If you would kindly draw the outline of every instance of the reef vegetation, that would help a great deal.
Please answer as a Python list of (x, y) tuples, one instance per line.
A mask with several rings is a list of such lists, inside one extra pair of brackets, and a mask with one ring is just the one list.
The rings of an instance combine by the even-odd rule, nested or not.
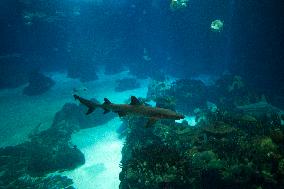
[[(119, 177), (121, 181), (120, 189), (137, 189), (141, 188), (152, 189), (186, 189), (191, 188), (210, 189), (214, 188), (219, 189), (246, 188), (265, 189), (284, 188), (284, 142), (282, 112), (268, 112), (259, 116), (237, 109), (238, 105), (252, 104), (261, 99), (261, 95), (249, 88), (240, 76), (224, 75), (212, 86), (204, 86), (201, 81), (187, 80), (180, 80), (170, 84), (158, 82), (150, 84), (148, 98), (156, 100), (158, 106), (167, 106), (180, 112), (190, 113), (196, 117), (197, 125), (193, 127), (189, 126), (187, 122), (178, 123), (171, 121), (163, 121), (156, 123), (153, 127), (145, 129), (143, 125), (146, 119), (130, 117), (124, 119), (124, 123), (128, 125), (125, 144), (122, 151), (121, 172)], [(213, 109), (206, 106), (206, 100), (214, 100), (217, 108)], [(257, 106), (254, 110), (259, 111)], [(185, 105), (180, 106), (181, 102)], [(194, 104), (190, 102), (199, 102)]]

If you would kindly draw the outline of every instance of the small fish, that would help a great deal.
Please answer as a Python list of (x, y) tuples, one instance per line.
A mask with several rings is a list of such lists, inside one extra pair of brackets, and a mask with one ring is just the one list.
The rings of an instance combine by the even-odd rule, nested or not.
[(84, 91), (84, 92), (89, 90), (85, 87), (80, 87), (82, 88), (73, 88), (73, 93), (78, 93), (82, 91)]

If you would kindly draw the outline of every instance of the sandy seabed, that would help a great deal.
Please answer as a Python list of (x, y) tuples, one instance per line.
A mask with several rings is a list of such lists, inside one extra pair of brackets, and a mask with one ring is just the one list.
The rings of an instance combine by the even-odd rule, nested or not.
[[(49, 76), (53, 78), (56, 82), (55, 86), (50, 90), (44, 94), (36, 97), (30, 97), (22, 94), (22, 90), (24, 86), (14, 89), (4, 90), (0, 91), (0, 147), (11, 145), (16, 145), (28, 140), (28, 135), (40, 124), (40, 130), (46, 129), (51, 126), (55, 113), (59, 111), (66, 102), (75, 102), (72, 96), (73, 88), (87, 88), (87, 91), (81, 91), (81, 95), (87, 98), (95, 98), (102, 102), (105, 96), (115, 103), (123, 103), (132, 95), (140, 97), (146, 97), (148, 80), (140, 80), (141, 86), (140, 88), (119, 93), (114, 91), (116, 79), (121, 79), (129, 76), (127, 71), (114, 75), (108, 76), (98, 73), (99, 79), (95, 81), (84, 83), (84, 84), (77, 80), (68, 78), (62, 73), (50, 73)], [(114, 189), (119, 187), (119, 174), (120, 170), (119, 165), (121, 158), (121, 150), (123, 146), (123, 140), (118, 138), (116, 130), (122, 122), (117, 116), (106, 124), (96, 127), (82, 130), (76, 133), (72, 137), (72, 143), (76, 145), (85, 155), (86, 163), (82, 166), (74, 170), (60, 173), (73, 179), (75, 187), (79, 189)]]
[(115, 131), (120, 125), (122, 123), (119, 118), (115, 118), (106, 124), (94, 128), (88, 129), (83, 130), (73, 135), (72, 139), (72, 143), (76, 144), (80, 150), (84, 153), (86, 161), (84, 165), (76, 169), (71, 171), (67, 171), (61, 174), (73, 179), (75, 188), (92, 189), (114, 189), (119, 188), (119, 174), (121, 170), (119, 167), (119, 163), (121, 159), (121, 150), (123, 146), (123, 140), (119, 139), (118, 135)]

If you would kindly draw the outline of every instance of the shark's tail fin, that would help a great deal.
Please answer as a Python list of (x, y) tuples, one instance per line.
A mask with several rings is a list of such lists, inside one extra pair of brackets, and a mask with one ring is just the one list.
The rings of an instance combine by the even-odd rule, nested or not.
[(92, 113), (99, 105), (89, 100), (83, 98), (77, 95), (73, 95), (75, 99), (75, 100), (79, 100), (80, 103), (84, 105), (88, 108), (88, 111), (86, 113), (87, 115)]

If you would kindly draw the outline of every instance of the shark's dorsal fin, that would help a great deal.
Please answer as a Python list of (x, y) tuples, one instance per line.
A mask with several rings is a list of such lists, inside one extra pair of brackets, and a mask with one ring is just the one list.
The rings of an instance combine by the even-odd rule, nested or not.
[(141, 105), (140, 101), (134, 96), (131, 96), (131, 101), (130, 105)]
[(111, 104), (110, 100), (106, 98), (104, 98), (104, 104)]

